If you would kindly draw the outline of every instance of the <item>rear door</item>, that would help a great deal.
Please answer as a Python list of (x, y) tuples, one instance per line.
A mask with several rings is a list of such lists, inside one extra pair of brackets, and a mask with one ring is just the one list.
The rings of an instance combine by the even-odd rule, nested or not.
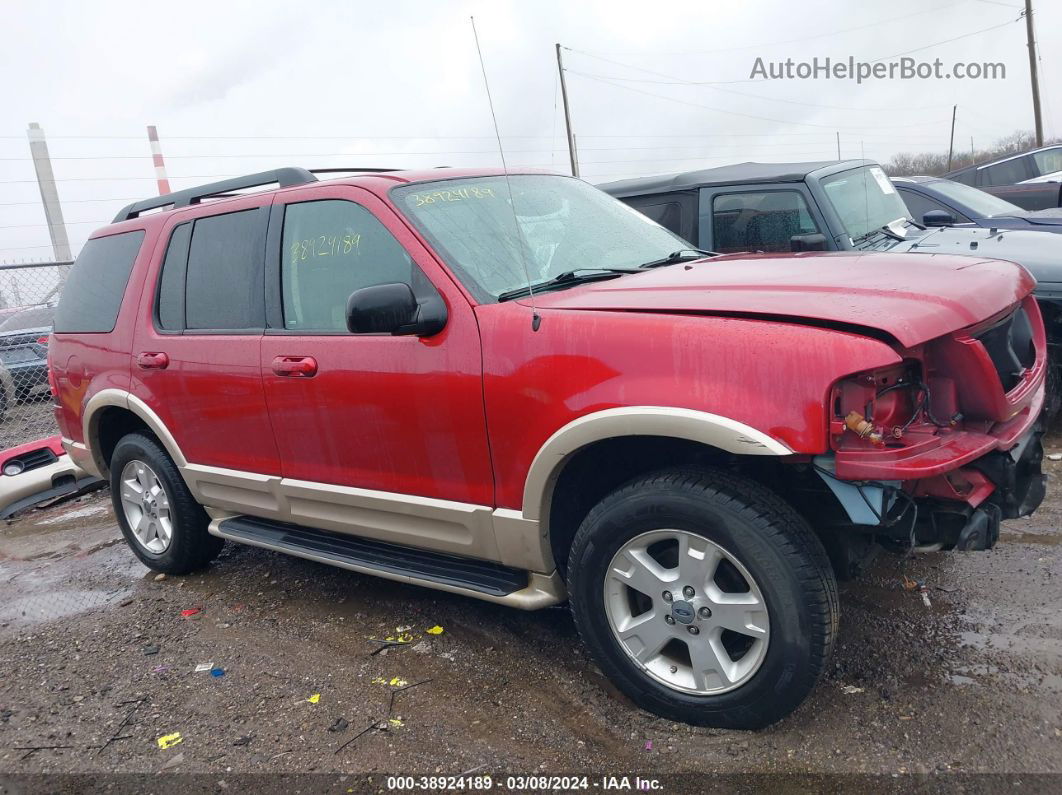
[(271, 194), (226, 202), (222, 213), (216, 205), (178, 214), (167, 221), (155, 257), (153, 301), (142, 301), (133, 350), (132, 393), (145, 400), (170, 430), (189, 463), (263, 474), (280, 474), (280, 464), (266, 408), (260, 369), (260, 348), (265, 320), (264, 299), (265, 238)]
[[(270, 224), (270, 255), (267, 275), (268, 319), (261, 356), (266, 395), (285, 478), (304, 482), (304, 503), (330, 500), (328, 484), (380, 492), (378, 507), (401, 511), (408, 495), (482, 505), (493, 505), (493, 480), (488, 449), (482, 387), (482, 364), (478, 326), (468, 300), (391, 208), (370, 192), (353, 186), (333, 185), (290, 190), (277, 194)], [(448, 315), (445, 329), (430, 337), (351, 334), (346, 328), (345, 305), (352, 291), (363, 287), (394, 282), (408, 283), (418, 297), (434, 291), (444, 299)], [(358, 531), (391, 540), (429, 543), (365, 519)], [(290, 372), (292, 361), (299, 362), (302, 372)]]

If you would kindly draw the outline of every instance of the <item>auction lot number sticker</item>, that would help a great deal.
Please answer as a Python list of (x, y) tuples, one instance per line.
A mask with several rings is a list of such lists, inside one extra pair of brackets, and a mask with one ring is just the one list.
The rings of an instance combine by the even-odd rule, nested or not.
[(658, 791), (663, 788), (660, 780), (633, 776), (607, 776), (596, 778), (581, 776), (513, 775), (497, 780), (489, 775), (467, 776), (388, 776), (386, 782), (387, 789), (397, 791), (488, 791), (497, 787), (499, 791), (575, 791), (579, 790), (626, 791)]

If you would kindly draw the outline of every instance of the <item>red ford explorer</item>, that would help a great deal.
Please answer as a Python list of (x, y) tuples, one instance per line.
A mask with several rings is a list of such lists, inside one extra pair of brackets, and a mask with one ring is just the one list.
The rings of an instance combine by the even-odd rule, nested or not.
[(579, 632), (603, 669), (636, 702), (659, 715), (710, 726), (759, 728), (789, 713), (806, 697), (827, 664), (839, 621), (836, 576), (849, 576), (872, 549), (986, 549), (997, 539), (1001, 519), (1032, 513), (1044, 495), (1038, 423), (1045, 370), (1045, 337), (1028, 273), (1009, 262), (929, 255), (710, 256), (582, 181), (560, 176), (461, 170), (359, 174), (328, 181), (292, 167), (134, 203), (88, 241), (73, 267), (55, 318), (50, 375), (64, 447), (82, 468), (110, 479), (117, 520), (133, 552), (151, 569), (179, 575), (208, 564), (229, 540), (527, 610), (569, 600)]

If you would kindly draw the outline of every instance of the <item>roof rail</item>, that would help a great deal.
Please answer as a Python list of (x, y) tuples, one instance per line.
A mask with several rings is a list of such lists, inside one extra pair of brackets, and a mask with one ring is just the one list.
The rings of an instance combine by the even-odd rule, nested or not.
[(289, 187), (318, 181), (316, 176), (308, 170), (297, 167), (286, 167), (221, 181), (135, 202), (123, 208), (115, 217), (112, 224), (136, 218), (142, 213), (151, 210), (166, 207), (178, 208), (198, 204), (202, 199), (216, 196), (229, 192), (277, 183), (281, 187)]
[(342, 168), (331, 167), (329, 168), (319, 168), (309, 169), (312, 174), (344, 173), (384, 173), (398, 171), (403, 169), (374, 167), (364, 167)]

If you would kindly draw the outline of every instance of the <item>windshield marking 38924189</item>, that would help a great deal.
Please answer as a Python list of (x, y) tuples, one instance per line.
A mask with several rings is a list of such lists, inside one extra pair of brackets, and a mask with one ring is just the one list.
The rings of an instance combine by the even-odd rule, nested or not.
[(525, 295), (528, 285), (555, 288), (573, 285), (589, 279), (616, 277), (645, 264), (658, 262), (690, 249), (684, 241), (618, 200), (577, 179), (555, 175), (520, 174), (505, 176), (466, 178), (405, 185), (392, 189), (391, 195), (398, 207), (430, 241), (477, 300), (490, 302)]

